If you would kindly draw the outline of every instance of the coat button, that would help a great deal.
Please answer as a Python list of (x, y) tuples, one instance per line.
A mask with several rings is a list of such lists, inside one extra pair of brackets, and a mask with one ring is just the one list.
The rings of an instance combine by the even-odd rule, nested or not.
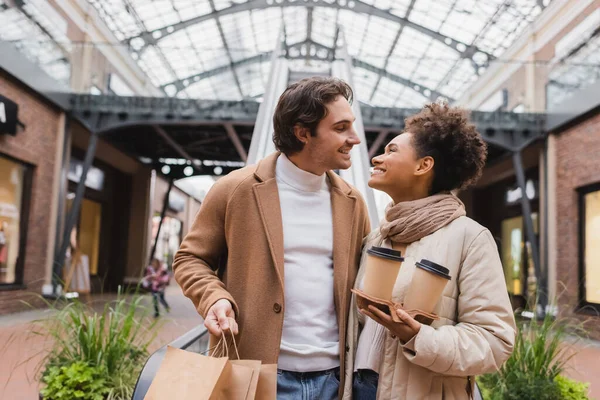
[(281, 305), (279, 303), (275, 303), (273, 306), (273, 311), (276, 313), (280, 313), (282, 309)]

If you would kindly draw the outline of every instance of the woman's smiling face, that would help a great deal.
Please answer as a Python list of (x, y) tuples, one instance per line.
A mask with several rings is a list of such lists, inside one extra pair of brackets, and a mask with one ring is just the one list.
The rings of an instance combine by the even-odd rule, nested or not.
[(384, 191), (394, 199), (401, 198), (405, 198), (408, 193), (412, 193), (422, 179), (422, 159), (419, 158), (417, 152), (412, 143), (413, 136), (410, 132), (406, 132), (399, 135), (389, 142), (385, 149), (385, 153), (375, 157), (371, 160), (374, 166), (368, 185), (374, 189)]

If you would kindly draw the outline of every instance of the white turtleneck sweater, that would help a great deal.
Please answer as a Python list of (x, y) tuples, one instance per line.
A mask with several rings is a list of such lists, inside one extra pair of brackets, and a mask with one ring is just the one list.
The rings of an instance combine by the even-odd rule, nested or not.
[(334, 302), (333, 269), (333, 229), (330, 190), (325, 174), (318, 176), (296, 167), (283, 153), (277, 160), (276, 175), (282, 215), (284, 243), (284, 319), (278, 368), (290, 371), (304, 372), (325, 370), (339, 366), (339, 341), (337, 317)]

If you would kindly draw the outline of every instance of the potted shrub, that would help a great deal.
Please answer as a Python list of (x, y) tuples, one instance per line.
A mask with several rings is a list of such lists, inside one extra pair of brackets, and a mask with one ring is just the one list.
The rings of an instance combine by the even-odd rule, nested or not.
[(52, 345), (40, 365), (41, 380), (45, 385), (41, 392), (41, 397), (47, 400), (71, 399), (116, 400), (131, 398), (139, 374), (149, 354), (148, 347), (156, 336), (158, 326), (155, 320), (150, 318), (147, 308), (141, 304), (142, 297), (136, 294), (129, 300), (119, 293), (118, 299), (106, 304), (101, 313), (77, 300), (60, 306), (52, 305), (56, 312), (49, 318), (36, 322), (36, 334), (48, 336)]
[(562, 375), (564, 371), (566, 364), (573, 355), (567, 353), (568, 348), (565, 344), (568, 335), (582, 333), (581, 324), (569, 325), (569, 319), (554, 319), (550, 314), (546, 314), (542, 321), (538, 321), (534, 318), (527, 322), (519, 322), (513, 354), (502, 367), (498, 373), (484, 375), (478, 378), (478, 383), (484, 400), (510, 400), (525, 399), (548, 400), (588, 400), (588, 385), (574, 381)]

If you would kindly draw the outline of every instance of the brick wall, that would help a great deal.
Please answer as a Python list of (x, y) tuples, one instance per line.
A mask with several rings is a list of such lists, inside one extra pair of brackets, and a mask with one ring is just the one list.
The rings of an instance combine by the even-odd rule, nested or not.
[[(556, 139), (556, 173), (557, 177), (556, 186), (557, 226), (557, 275), (559, 302), (559, 308), (566, 311), (572, 311), (578, 302), (579, 262), (578, 246), (579, 242), (579, 209), (577, 188), (595, 183), (600, 182), (600, 162), (598, 158), (600, 154), (600, 114), (596, 115), (558, 135)], [(577, 313), (578, 318), (589, 322), (588, 326), (594, 338), (600, 339), (600, 317), (593, 317), (588, 314)]]
[(0, 135), (0, 154), (5, 154), (24, 162), (33, 165), (33, 173), (28, 231), (28, 238), (25, 251), (24, 283), (27, 287), (23, 290), (4, 290), (0, 288), (0, 315), (18, 311), (28, 308), (20, 300), (41, 304), (38, 297), (31, 294), (40, 294), (46, 274), (47, 245), (49, 232), (51, 195), (53, 186), (56, 148), (58, 144), (56, 139), (60, 113), (58, 109), (44, 102), (44, 100), (12, 78), (0, 71), (0, 93), (19, 104), (19, 119), (27, 128), (19, 130), (16, 136)]

